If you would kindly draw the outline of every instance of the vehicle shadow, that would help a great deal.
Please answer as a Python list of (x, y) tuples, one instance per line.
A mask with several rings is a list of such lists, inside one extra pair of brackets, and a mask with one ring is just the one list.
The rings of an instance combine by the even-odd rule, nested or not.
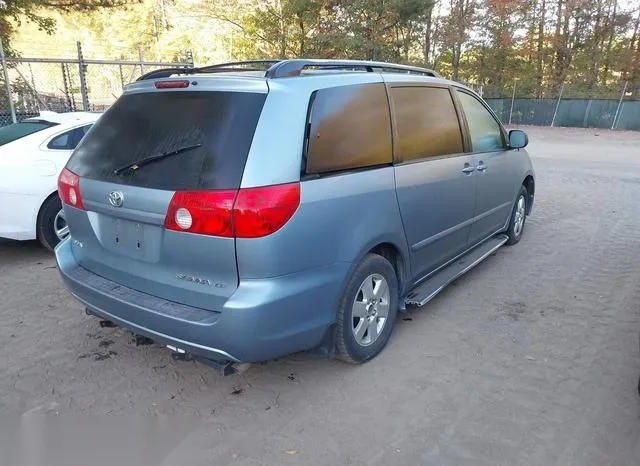
[(0, 239), (0, 261), (5, 262), (15, 259), (26, 260), (32, 259), (43, 260), (53, 259), (53, 254), (42, 246), (38, 241), (17, 241), (5, 239)]

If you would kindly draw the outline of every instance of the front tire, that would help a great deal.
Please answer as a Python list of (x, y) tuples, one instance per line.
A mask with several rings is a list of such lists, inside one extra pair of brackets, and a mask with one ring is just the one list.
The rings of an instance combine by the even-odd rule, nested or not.
[(58, 243), (69, 235), (69, 231), (63, 211), (61, 202), (58, 195), (54, 195), (45, 201), (40, 210), (37, 221), (37, 238), (43, 246), (52, 251)]
[(526, 188), (523, 185), (520, 190), (513, 209), (512, 214), (507, 232), (508, 238), (507, 245), (513, 245), (519, 242), (522, 237), (524, 230), (526, 221), (528, 192)]
[(375, 357), (386, 345), (392, 332), (398, 309), (398, 282), (394, 268), (388, 260), (381, 256), (369, 253), (357, 267), (347, 285), (340, 303), (337, 315), (336, 342), (337, 358), (352, 364), (360, 364)]

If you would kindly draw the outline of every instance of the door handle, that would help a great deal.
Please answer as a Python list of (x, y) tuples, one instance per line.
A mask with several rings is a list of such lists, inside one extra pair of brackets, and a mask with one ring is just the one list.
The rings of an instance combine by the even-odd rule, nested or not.
[(487, 169), (487, 166), (481, 161), (476, 168), (478, 171), (483, 172)]
[(467, 163), (466, 162), (462, 171), (465, 174), (469, 174), (473, 173), (476, 169), (476, 168)]

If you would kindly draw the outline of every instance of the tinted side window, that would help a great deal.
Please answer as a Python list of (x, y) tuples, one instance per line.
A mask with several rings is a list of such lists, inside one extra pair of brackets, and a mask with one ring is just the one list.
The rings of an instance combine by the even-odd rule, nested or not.
[(390, 115), (385, 87), (381, 84), (354, 85), (320, 90), (315, 93), (310, 107), (306, 168), (308, 175), (391, 163), (392, 159)]
[(61, 150), (69, 150), (73, 148), (72, 145), (73, 134), (75, 130), (71, 130), (61, 134), (50, 141), (47, 146), (48, 149)]
[(414, 87), (392, 88), (392, 95), (398, 135), (397, 149), (401, 161), (408, 161), (428, 157), (464, 153), (462, 135), (452, 97), (448, 89), (444, 88)]
[(463, 92), (458, 92), (458, 96), (464, 111), (469, 129), (473, 152), (484, 152), (488, 151), (501, 150), (506, 148), (503, 137), (502, 131), (499, 124), (491, 114), (478, 99), (471, 95)]

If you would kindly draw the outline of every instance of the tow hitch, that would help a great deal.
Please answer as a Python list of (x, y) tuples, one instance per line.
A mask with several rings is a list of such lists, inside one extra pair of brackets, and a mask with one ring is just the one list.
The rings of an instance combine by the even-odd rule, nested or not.
[[(172, 359), (176, 361), (195, 361), (201, 363), (210, 367), (217, 371), (221, 376), (228, 376), (240, 372), (240, 368), (235, 362), (226, 360), (215, 360), (191, 354), (182, 349), (175, 347), (171, 345), (167, 345), (167, 347), (171, 352)], [(241, 364), (240, 366), (245, 366)]]

